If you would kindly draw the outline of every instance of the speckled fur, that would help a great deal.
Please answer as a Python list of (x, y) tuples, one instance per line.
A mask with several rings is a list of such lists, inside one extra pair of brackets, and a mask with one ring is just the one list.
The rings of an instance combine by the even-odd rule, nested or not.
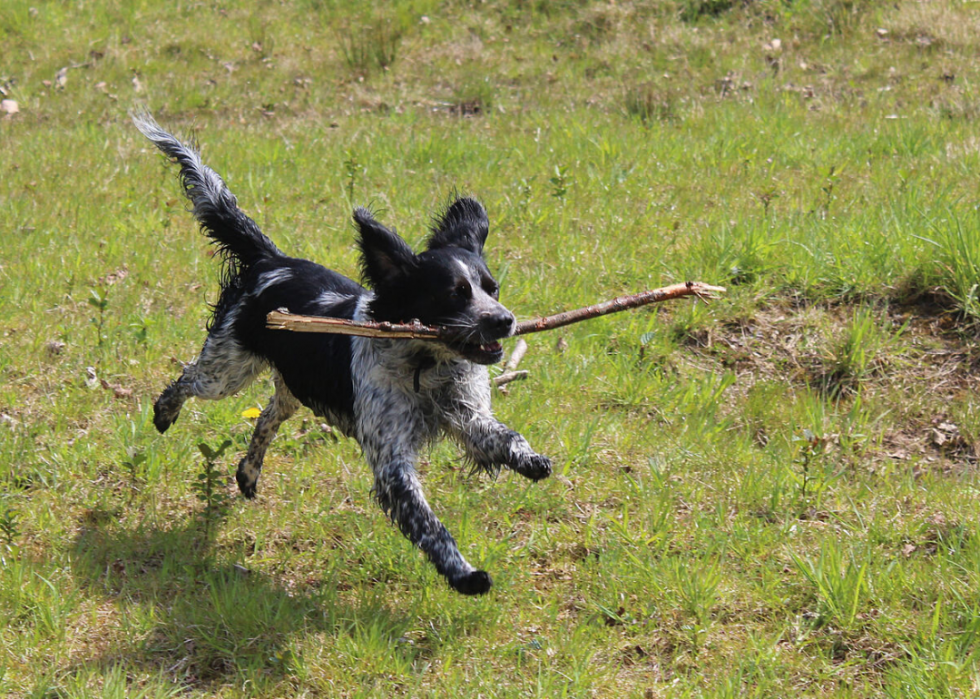
[[(425, 499), (415, 466), (420, 451), (445, 434), (455, 439), (475, 466), (495, 474), (503, 465), (534, 481), (551, 475), (551, 461), (533, 451), (524, 438), (492, 417), (487, 365), (500, 359), (499, 339), (513, 333), (514, 317), (497, 299), (497, 287), (481, 255), (489, 227), (483, 207), (471, 199), (458, 199), (435, 221), (427, 249), (418, 255), (362, 208), (356, 211), (364, 277), (374, 289), (370, 291), (341, 275), (308, 261), (284, 256), (241, 210), (219, 176), (202, 163), (197, 153), (162, 130), (147, 114), (133, 119), (141, 132), (180, 164), (185, 191), (206, 234), (216, 243), (225, 263), (221, 292), (201, 354), (161, 395), (155, 405), (155, 425), (163, 433), (175, 422), (187, 398), (221, 399), (240, 390), (271, 365), (275, 392), (261, 416), (236, 476), (242, 494), (254, 498), (265, 452), (281, 424), (303, 404), (359, 442), (375, 477), (373, 492), (379, 504), (410, 541), (421, 549), (454, 589), (465, 594), (485, 594), (492, 586), (491, 576), (468, 563)], [(295, 312), (364, 320), (411, 321), (452, 326), (468, 338), (455, 346), (424, 342), (300, 334), (268, 330), (264, 321), (266, 312), (284, 306)]]
[(248, 498), (254, 497), (266, 450), (276, 434), (281, 424), (298, 410), (301, 404), (289, 390), (278, 371), (273, 370), (273, 380), (275, 391), (268, 404), (259, 417), (246, 455), (239, 464), (236, 474), (236, 479), (242, 493)]

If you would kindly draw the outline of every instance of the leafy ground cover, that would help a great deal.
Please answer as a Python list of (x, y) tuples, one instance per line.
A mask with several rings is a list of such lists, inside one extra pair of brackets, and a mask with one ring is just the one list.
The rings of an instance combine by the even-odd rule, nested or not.
[[(976, 467), (980, 430), (977, 388), (980, 246), (976, 203), (979, 15), (972, 3), (839, 0), (624, 2), (202, 2), (7, 2), (0, 6), (0, 88), (19, 107), (0, 122), (0, 693), (26, 696), (968, 696), (979, 692), (980, 532)], [(480, 196), (492, 217), (489, 256), (510, 307), (523, 319), (689, 278), (729, 286), (727, 297), (709, 306), (684, 302), (596, 320), (530, 339), (529, 379), (495, 395), (496, 412), (557, 463), (556, 477), (540, 484), (470, 475), (453, 445), (438, 446), (422, 466), (429, 497), (467, 553), (495, 576), (494, 593), (475, 601), (452, 594), (371, 503), (369, 474), (356, 449), (306, 413), (286, 424), (269, 453), (257, 503), (234, 496), (230, 473), (271, 387), (262, 384), (220, 404), (191, 403), (166, 438), (151, 427), (151, 400), (198, 350), (218, 267), (180, 199), (172, 170), (137, 136), (126, 115), (137, 104), (149, 105), (161, 123), (196, 139), (247, 210), (282, 249), (354, 274), (350, 206), (367, 203), (414, 244), (453, 189)]]

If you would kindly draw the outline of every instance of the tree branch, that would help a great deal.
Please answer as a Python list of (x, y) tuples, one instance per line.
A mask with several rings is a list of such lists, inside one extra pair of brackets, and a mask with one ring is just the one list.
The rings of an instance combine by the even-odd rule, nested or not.
[[(442, 341), (452, 341), (457, 336), (447, 328), (427, 326), (416, 321), (406, 324), (397, 324), (385, 322), (354, 321), (334, 318), (296, 315), (290, 313), (284, 308), (267, 314), (267, 328), (303, 332), (328, 333), (392, 339), (418, 339)], [(686, 296), (695, 296), (704, 300), (716, 298), (715, 294), (726, 292), (725, 288), (697, 282), (686, 282), (636, 294), (623, 296), (602, 303), (557, 314), (518, 323), (514, 335), (521, 335), (549, 330), (601, 316)]]

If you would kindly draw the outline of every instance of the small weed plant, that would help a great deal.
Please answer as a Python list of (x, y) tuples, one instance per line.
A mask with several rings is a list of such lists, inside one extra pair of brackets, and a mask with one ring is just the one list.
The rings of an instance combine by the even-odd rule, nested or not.
[(819, 486), (814, 493), (814, 478), (818, 477), (818, 487), (823, 478), (812, 472), (814, 464), (820, 464), (821, 466), (826, 453), (826, 438), (817, 435), (809, 429), (804, 429), (801, 436), (794, 436), (792, 440), (799, 448), (797, 460), (801, 468), (799, 480), (800, 486), (800, 498), (801, 506), (805, 508), (811, 497), (819, 493)]
[(199, 501), (205, 506), (201, 515), (204, 531), (205, 539), (210, 541), (214, 526), (226, 517), (230, 504), (230, 496), (227, 489), (227, 477), (218, 465), (218, 461), (232, 444), (232, 440), (225, 440), (218, 448), (213, 448), (203, 441), (196, 446), (203, 457), (202, 470), (197, 476), (192, 488)]
[(562, 165), (556, 165), (554, 168), (554, 174), (549, 180), (552, 186), (551, 196), (563, 202), (566, 198), (573, 181), (567, 167)]
[(144, 450), (128, 449), (128, 458), (122, 464), (127, 476), (129, 487), (133, 495), (139, 492), (145, 481), (143, 464), (148, 460)]
[(98, 349), (102, 350), (104, 342), (108, 339), (105, 334), (106, 330), (107, 312), (109, 305), (109, 286), (104, 286), (99, 290), (91, 289), (87, 301), (89, 305), (96, 309), (98, 315), (90, 320), (95, 329), (96, 335), (96, 345)]
[(352, 206), (355, 202), (355, 194), (357, 181), (359, 176), (363, 171), (363, 165), (358, 161), (356, 153), (352, 151), (348, 151), (347, 156), (343, 163), (346, 192), (348, 201)]

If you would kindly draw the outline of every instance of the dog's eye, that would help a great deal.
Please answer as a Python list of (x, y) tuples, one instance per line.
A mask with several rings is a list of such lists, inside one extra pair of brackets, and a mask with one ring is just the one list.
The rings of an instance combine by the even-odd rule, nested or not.
[(498, 297), (499, 291), (499, 286), (494, 280), (488, 280), (483, 283), (483, 290), (489, 295), (495, 299)]
[(462, 299), (469, 299), (472, 294), (472, 290), (468, 281), (463, 280), (458, 282), (454, 288), (452, 293), (454, 297)]

